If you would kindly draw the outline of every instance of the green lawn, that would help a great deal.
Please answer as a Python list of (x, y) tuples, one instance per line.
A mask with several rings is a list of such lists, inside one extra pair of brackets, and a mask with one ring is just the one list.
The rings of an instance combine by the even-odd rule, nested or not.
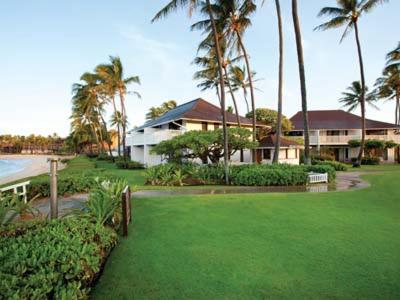
[(400, 191), (398, 187), (400, 172), (397, 165), (397, 171), (365, 176), (372, 183), (372, 187), (364, 190), (315, 194), (272, 194), (184, 196), (133, 201), (133, 220), (128, 238), (122, 238), (107, 262), (104, 273), (91, 295), (96, 299), (288, 299), (400, 299)]

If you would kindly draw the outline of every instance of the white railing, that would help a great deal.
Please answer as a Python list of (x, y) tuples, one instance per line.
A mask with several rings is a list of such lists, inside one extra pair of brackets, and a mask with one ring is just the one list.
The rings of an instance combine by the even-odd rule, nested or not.
[[(338, 145), (336, 144), (343, 145), (347, 145), (350, 140), (361, 140), (361, 136), (359, 135), (349, 135), (347, 136), (319, 136), (319, 143), (318, 140), (318, 136), (310, 136), (310, 144), (314, 145), (318, 145), (318, 143), (321, 145)], [(397, 143), (400, 143), (400, 135), (366, 135), (366, 139), (368, 140), (372, 140), (393, 141)]]
[(24, 182), (16, 184), (2, 188), (0, 188), (0, 193), (6, 192), (12, 190), (15, 195), (21, 196), (25, 203), (27, 202), (27, 188), (26, 188), (30, 183), (30, 181), (25, 181), (27, 182)]
[(162, 130), (159, 130), (147, 133), (134, 133), (131, 135), (131, 139), (132, 145), (136, 146), (141, 145), (154, 145), (159, 143), (162, 141), (171, 139), (176, 136), (180, 135), (184, 132), (180, 130), (173, 130), (166, 129)]
[(309, 179), (309, 183), (311, 184), (318, 183), (328, 183), (328, 173), (309, 173), (308, 175)]

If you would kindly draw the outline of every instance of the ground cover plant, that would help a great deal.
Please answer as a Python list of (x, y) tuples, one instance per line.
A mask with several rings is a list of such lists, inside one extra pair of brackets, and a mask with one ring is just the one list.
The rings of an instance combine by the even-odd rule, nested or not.
[(117, 241), (117, 235), (115, 231), (103, 226), (99, 226), (85, 218), (74, 217), (59, 220), (21, 223), (7, 226), (0, 229), (0, 251), (1, 255), (0, 276), (0, 298), (7, 299), (80, 299), (86, 297), (102, 265)]
[(381, 170), (379, 174), (368, 175), (365, 179), (371, 182), (371, 188), (346, 192), (312, 193), (284, 193), (186, 196), (162, 197), (133, 201), (134, 218), (130, 228), (132, 234), (118, 245), (107, 262), (105, 270), (91, 295), (92, 299), (222, 299), (400, 299), (400, 240), (398, 236), (400, 229), (400, 191), (397, 187), (400, 179), (400, 165), (391, 165), (387, 173), (383, 173), (383, 166), (366, 166), (373, 170)]

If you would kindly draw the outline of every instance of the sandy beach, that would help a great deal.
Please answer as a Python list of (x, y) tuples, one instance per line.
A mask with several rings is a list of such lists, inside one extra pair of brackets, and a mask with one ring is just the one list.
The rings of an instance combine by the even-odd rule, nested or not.
[[(49, 172), (49, 163), (47, 162), (48, 158), (58, 158), (58, 156), (52, 155), (0, 155), (0, 160), (4, 159), (9, 160), (26, 159), (30, 162), (26, 164), (22, 170), (12, 174), (10, 174), (4, 177), (0, 177), (0, 185), (2, 185), (11, 182), (29, 177), (35, 176)], [(63, 169), (66, 166), (60, 163), (59, 164), (59, 170)]]

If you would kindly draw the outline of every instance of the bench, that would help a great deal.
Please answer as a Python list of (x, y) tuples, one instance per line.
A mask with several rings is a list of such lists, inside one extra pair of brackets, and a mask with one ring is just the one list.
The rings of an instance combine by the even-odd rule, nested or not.
[(27, 182), (23, 182), (19, 183), (9, 186), (1, 188), (0, 189), (0, 194), (4, 192), (10, 191), (12, 190), (15, 195), (21, 196), (25, 203), (27, 203), (27, 187), (30, 183), (30, 181), (25, 181)]
[(311, 184), (318, 183), (328, 183), (328, 173), (314, 173), (312, 172), (308, 174), (309, 179), (309, 183)]

